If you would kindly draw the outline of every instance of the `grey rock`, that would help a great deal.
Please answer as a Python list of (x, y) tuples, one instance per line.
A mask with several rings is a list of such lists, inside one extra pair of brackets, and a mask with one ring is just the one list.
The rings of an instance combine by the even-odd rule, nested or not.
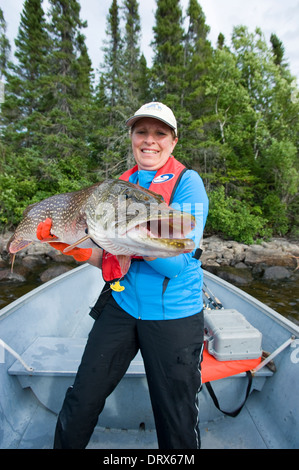
[(38, 256), (30, 255), (25, 257), (22, 260), (22, 265), (30, 270), (38, 266), (45, 265), (46, 263), (46, 262), (45, 258), (39, 255)]
[(263, 276), (263, 279), (268, 280), (275, 280), (286, 279), (290, 277), (291, 277), (291, 272), (286, 269), (285, 267), (279, 266), (273, 266), (265, 269)]
[(63, 274), (72, 269), (68, 266), (60, 265), (56, 265), (58, 266), (53, 266), (45, 270), (40, 276), (40, 278), (43, 283), (48, 281), (62, 274)]
[(3, 269), (1, 270), (0, 271), (0, 283), (1, 281), (18, 282), (24, 282), (26, 281), (25, 277), (20, 274), (18, 274), (13, 272), (12, 273), (10, 269)]
[(217, 276), (233, 284), (244, 285), (246, 285), (252, 282), (253, 278), (249, 269), (243, 269), (235, 270), (234, 268), (228, 267), (222, 267), (217, 270)]

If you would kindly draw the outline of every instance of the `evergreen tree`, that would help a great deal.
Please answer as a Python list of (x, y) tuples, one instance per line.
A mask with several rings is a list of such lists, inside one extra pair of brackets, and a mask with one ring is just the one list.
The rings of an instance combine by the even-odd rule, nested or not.
[(124, 89), (123, 85), (124, 77), (124, 53), (123, 40), (120, 25), (120, 9), (117, 0), (112, 0), (107, 19), (106, 37), (104, 50), (104, 61), (101, 67), (100, 84), (97, 95), (97, 103), (101, 102), (104, 106), (100, 107), (96, 110), (95, 119), (97, 126), (93, 135), (94, 146), (97, 160), (100, 164), (98, 168), (100, 175), (106, 178), (119, 174), (126, 168), (128, 142), (126, 129), (124, 125), (126, 114), (124, 108)]
[(7, 68), (11, 47), (9, 41), (6, 36), (6, 22), (4, 16), (3, 11), (0, 7), (0, 81), (4, 75)]
[(34, 140), (34, 132), (39, 126), (40, 113), (43, 112), (43, 98), (41, 81), (45, 68), (45, 59), (49, 50), (48, 36), (45, 30), (45, 22), (44, 13), (41, 4), (41, 0), (26, 0), (23, 9), (17, 37), (15, 41), (16, 47), (15, 57), (18, 60), (14, 63), (10, 63), (10, 69), (7, 73), (7, 99), (3, 109), (4, 115), (7, 125), (6, 140), (12, 144), (14, 149), (30, 147)]
[(219, 49), (223, 49), (223, 48), (225, 44), (225, 35), (224, 37), (223, 33), (219, 33), (217, 40), (217, 48)]
[[(107, 19), (106, 37), (109, 38), (104, 41), (105, 45), (103, 49), (104, 53), (104, 62), (101, 67), (101, 71), (107, 96), (111, 110), (119, 103), (121, 98), (120, 94), (122, 89), (121, 85), (123, 78), (123, 41), (121, 36), (120, 23), (120, 12), (117, 0), (112, 0)], [(113, 121), (113, 112), (111, 112), (109, 121), (111, 125)]]
[(198, 144), (201, 139), (201, 134), (195, 130), (194, 123), (202, 116), (209, 111), (206, 108), (204, 87), (205, 81), (205, 77), (212, 59), (212, 48), (210, 43), (207, 38), (210, 29), (205, 22), (205, 16), (202, 9), (197, 0), (190, 0), (187, 11), (187, 16), (188, 22), (184, 45), (185, 49), (184, 68), (184, 74), (185, 84), (181, 92), (181, 112), (180, 116), (181, 124), (180, 139), (178, 151), (182, 148), (182, 155), (179, 156), (186, 162), (190, 161), (194, 165), (198, 164), (198, 160), (200, 157), (201, 150)]
[(149, 100), (151, 96), (151, 72), (149, 68), (147, 66), (147, 62), (145, 57), (144, 54), (142, 54), (139, 61), (139, 73), (137, 77), (137, 84), (139, 92), (138, 91), (139, 97), (139, 101), (141, 105), (149, 101)]
[(53, 104), (63, 112), (72, 116), (72, 99), (81, 98), (82, 94), (88, 96), (91, 91), (91, 62), (88, 56), (85, 44), (85, 38), (81, 31), (82, 29), (87, 27), (87, 23), (80, 20), (80, 5), (77, 0), (50, 0), (51, 6), (50, 14), (51, 16), (51, 22), (49, 28), (53, 44), (51, 53), (48, 59), (48, 64), (49, 77), (52, 82), (52, 94)]
[(139, 6), (137, 0), (124, 0), (124, 5), (123, 3), (125, 25), (124, 44), (124, 53), (123, 57), (124, 61), (124, 67), (123, 71), (124, 77), (124, 81), (123, 85), (125, 98), (124, 103), (128, 104), (130, 112), (138, 107), (139, 101), (139, 90), (138, 85), (140, 73), (140, 18), (138, 10)]
[(80, 6), (77, 0), (50, 0), (51, 5), (49, 30), (52, 42), (52, 51), (47, 57), (47, 73), (43, 78), (47, 108), (44, 112), (40, 137), (44, 156), (49, 162), (47, 168), (48, 172), (47, 176), (58, 192), (76, 189), (89, 182), (88, 175), (92, 163), (89, 158), (89, 152), (88, 137), (89, 133), (91, 98), (91, 64), (85, 44), (85, 37), (80, 31), (88, 25), (80, 19)]
[(189, 23), (185, 41), (185, 65), (187, 69), (186, 76), (188, 85), (185, 91), (186, 95), (186, 103), (191, 111), (194, 118), (199, 117), (203, 112), (203, 104), (204, 92), (203, 88), (204, 80), (204, 75), (206, 74), (212, 58), (212, 48), (210, 43), (207, 38), (210, 29), (206, 24), (206, 19), (202, 9), (197, 0), (189, 0), (189, 4), (187, 12)]
[(17, 63), (11, 66), (12, 73), (7, 74), (9, 95), (5, 105), (6, 128), (3, 133), (6, 141), (10, 143), (11, 148), (16, 153), (7, 152), (3, 172), (0, 178), (0, 187), (3, 198), (0, 209), (0, 219), (4, 222), (17, 222), (26, 206), (57, 192), (62, 192), (77, 189), (90, 183), (93, 179), (90, 175), (91, 165), (88, 142), (89, 122), (87, 118), (91, 96), (91, 89), (89, 80), (90, 64), (80, 29), (83, 25), (79, 18), (80, 5), (76, 2), (52, 1), (52, 21), (50, 29), (51, 37), (48, 35), (39, 0), (26, 0), (22, 14), (18, 37), (16, 41), (16, 51)]
[(152, 43), (154, 55), (152, 71), (153, 77), (153, 88), (154, 98), (167, 104), (177, 110), (180, 104), (182, 91), (185, 85), (184, 70), (184, 34), (182, 12), (179, 0), (157, 0), (157, 8), (155, 14), (155, 26), (153, 27), (154, 39)]
[(276, 35), (272, 33), (270, 39), (271, 45), (272, 43), (272, 48), (274, 59), (274, 63), (279, 66), (282, 66), (285, 50), (283, 44)]
[[(9, 57), (10, 53), (10, 48), (11, 50), (10, 44), (6, 36), (6, 23), (2, 9), (0, 7), (0, 122), (1, 124), (2, 110), (3, 103), (5, 100), (5, 91), (4, 78), (7, 70)], [(5, 170), (4, 166), (6, 151), (7, 151), (6, 146), (3, 141), (3, 139), (0, 139), (0, 171), (2, 174)], [(2, 129), (0, 124), (0, 134)]]
[[(125, 115), (128, 116), (135, 112), (144, 102), (148, 101), (150, 84), (149, 79), (149, 72), (144, 55), (140, 56), (140, 34), (141, 30), (140, 25), (139, 6), (137, 0), (125, 0), (123, 4), (125, 25), (124, 42), (125, 46), (124, 51), (124, 66), (123, 70), (124, 78), (123, 86), (124, 90), (124, 103), (123, 101)], [(129, 142), (127, 156), (127, 168), (130, 168), (134, 163), (131, 146), (131, 142)]]

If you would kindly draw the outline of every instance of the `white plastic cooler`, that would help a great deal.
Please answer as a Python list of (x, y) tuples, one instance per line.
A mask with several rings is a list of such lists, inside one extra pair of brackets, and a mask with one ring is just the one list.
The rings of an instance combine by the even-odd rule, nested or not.
[(206, 345), (208, 352), (220, 361), (251, 359), (259, 358), (262, 353), (262, 336), (261, 332), (250, 324), (241, 313), (236, 310), (230, 309), (222, 309), (220, 310), (204, 310), (204, 317)]

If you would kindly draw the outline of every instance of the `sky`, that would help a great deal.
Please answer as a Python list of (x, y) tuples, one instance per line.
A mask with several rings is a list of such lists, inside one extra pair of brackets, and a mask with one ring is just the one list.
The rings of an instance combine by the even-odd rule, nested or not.
[[(271, 33), (275, 33), (285, 46), (285, 57), (290, 67), (291, 73), (297, 77), (297, 81), (299, 85), (299, 56), (298, 52), (299, 30), (299, 0), (198, 0), (206, 17), (206, 24), (211, 28), (208, 38), (215, 47), (218, 35), (221, 31), (226, 39), (226, 44), (230, 45), (231, 34), (234, 26), (241, 25), (247, 26), (250, 32), (254, 32), (256, 27), (260, 27), (268, 43)], [(81, 20), (87, 20), (88, 26), (84, 31), (87, 48), (95, 70), (98, 71), (103, 58), (102, 50), (106, 27), (106, 19), (112, 0), (79, 0), (81, 7)], [(139, 0), (139, 11), (141, 19), (141, 29), (142, 37), (141, 48), (150, 67), (152, 56), (150, 44), (153, 38), (152, 28), (154, 24), (154, 14), (156, 7), (156, 0)], [(7, 23), (7, 34), (14, 52), (14, 40), (17, 35), (21, 12), (25, 0), (0, 0), (0, 6), (4, 13), (4, 17)], [(185, 13), (190, 0), (181, 0), (181, 5)], [(43, 1), (46, 10), (47, 0)], [(119, 0), (119, 5), (123, 2)]]

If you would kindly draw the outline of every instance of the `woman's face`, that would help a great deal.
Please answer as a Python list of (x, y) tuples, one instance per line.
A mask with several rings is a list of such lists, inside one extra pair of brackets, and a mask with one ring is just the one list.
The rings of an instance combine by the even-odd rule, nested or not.
[(175, 146), (179, 138), (174, 138), (171, 128), (166, 124), (154, 118), (142, 118), (136, 122), (133, 128), (131, 137), (133, 153), (139, 169), (148, 171), (157, 170), (165, 164), (172, 153)]

